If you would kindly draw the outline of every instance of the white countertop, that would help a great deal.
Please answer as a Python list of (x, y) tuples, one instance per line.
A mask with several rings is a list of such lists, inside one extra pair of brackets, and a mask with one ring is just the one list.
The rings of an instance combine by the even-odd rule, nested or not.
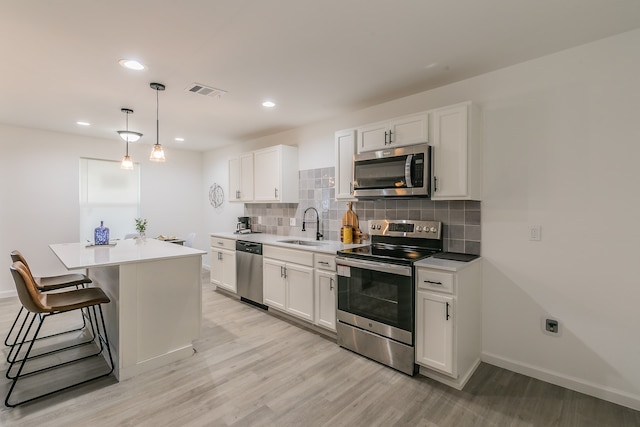
[(89, 268), (99, 266), (107, 266), (171, 258), (202, 255), (207, 253), (197, 249), (149, 238), (143, 240), (137, 239), (129, 239), (114, 241), (115, 246), (89, 246), (85, 243), (66, 243), (49, 245), (52, 251), (65, 266), (68, 270)]
[(482, 258), (480, 257), (468, 262), (465, 262), (449, 260), (429, 257), (431, 258), (426, 258), (415, 263), (415, 267), (424, 267), (431, 268), (456, 272), (468, 266), (480, 261)]
[(362, 246), (366, 246), (370, 244), (369, 240), (360, 244), (347, 244), (337, 241), (324, 240), (316, 242), (321, 244), (320, 246), (310, 246), (282, 243), (281, 240), (296, 240), (311, 241), (315, 242), (315, 240), (303, 238), (304, 237), (276, 235), (264, 233), (255, 233), (239, 234), (232, 232), (215, 232), (209, 234), (213, 237), (216, 237), (247, 241), (258, 243), (314, 252), (335, 254), (340, 250)]

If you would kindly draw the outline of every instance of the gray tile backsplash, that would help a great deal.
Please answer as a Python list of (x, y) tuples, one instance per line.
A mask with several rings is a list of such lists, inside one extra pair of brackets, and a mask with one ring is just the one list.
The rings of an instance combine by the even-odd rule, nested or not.
[[(245, 204), (245, 215), (251, 217), (253, 230), (279, 235), (315, 238), (316, 217), (314, 211), (308, 211), (305, 219), (306, 231), (302, 231), (303, 212), (310, 207), (315, 207), (320, 215), (320, 230), (325, 239), (338, 241), (342, 224), (342, 217), (347, 208), (347, 202), (335, 200), (335, 173), (333, 167), (299, 171), (299, 203), (289, 204), (277, 203)], [(402, 219), (443, 221), (443, 243), (445, 251), (480, 254), (481, 246), (481, 232), (480, 228), (481, 210), (481, 201), (436, 201), (421, 199), (398, 200), (388, 199), (353, 202), (353, 209), (357, 215), (363, 232), (365, 231), (362, 222), (372, 219)], [(290, 218), (295, 218), (296, 226), (290, 226)]]

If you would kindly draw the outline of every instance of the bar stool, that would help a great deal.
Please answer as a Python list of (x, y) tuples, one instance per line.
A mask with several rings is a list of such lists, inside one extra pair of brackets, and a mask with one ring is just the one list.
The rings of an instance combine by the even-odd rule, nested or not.
[[(83, 274), (66, 274), (57, 276), (34, 277), (36, 287), (42, 292), (46, 292), (65, 288), (73, 286), (77, 287), (83, 287), (93, 281)], [(21, 307), (5, 339), (4, 344), (9, 347), (13, 347), (17, 340), (17, 334), (12, 343), (10, 338), (25, 308)], [(31, 270), (24, 256), (19, 251), (13, 250), (10, 255), (13, 263), (20, 260), (31, 274)], [(24, 318), (20, 330), (25, 326), (28, 316)], [(75, 330), (83, 329), (86, 325), (83, 315), (83, 326)], [(43, 339), (60, 334), (53, 334), (40, 338)], [(73, 330), (62, 332), (63, 333), (73, 332)]]
[[(43, 293), (39, 291), (29, 270), (21, 261), (15, 261), (10, 268), (21, 304), (32, 315), (25, 333), (19, 335), (15, 345), (19, 354), (26, 343), (27, 349), (22, 359), (11, 362), (5, 376), (12, 381), (5, 400), (5, 406), (14, 407), (93, 380), (110, 375), (113, 371), (114, 367), (105, 325), (101, 304), (109, 304), (110, 300), (100, 288), (83, 288), (55, 293)], [(89, 316), (94, 315), (91, 324), (92, 334), (98, 345), (97, 352), (88, 355), (80, 356), (74, 359), (44, 367), (28, 372), (23, 372), (27, 362), (74, 347), (70, 346), (39, 354), (33, 355), (32, 350), (44, 323), (49, 317), (63, 313), (81, 309), (86, 309)], [(110, 367), (108, 372), (93, 376), (63, 387), (17, 402), (9, 402), (18, 381), (25, 377), (36, 375), (92, 357), (100, 356), (104, 349), (108, 353)], [(15, 364), (19, 364), (17, 372), (12, 376), (11, 372)], [(35, 330), (31, 333), (36, 319), (38, 320)], [(98, 323), (98, 312), (100, 316), (100, 323)], [(102, 328), (102, 334), (100, 330), (100, 324)]]

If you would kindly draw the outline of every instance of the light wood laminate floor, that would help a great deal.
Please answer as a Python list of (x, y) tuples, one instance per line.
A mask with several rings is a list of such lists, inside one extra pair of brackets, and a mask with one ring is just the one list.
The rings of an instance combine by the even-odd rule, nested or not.
[[(381, 426), (640, 426), (640, 412), (574, 392), (483, 363), (462, 392), (422, 377), (410, 377), (338, 347), (333, 340), (272, 316), (213, 290), (205, 273), (203, 277), (203, 319), (202, 336), (195, 344), (197, 351), (192, 357), (146, 374), (118, 383), (110, 377), (16, 408), (0, 408), (0, 426)], [(0, 300), (0, 331), (3, 339), (19, 306), (16, 298)], [(2, 349), (0, 390), (4, 401), (9, 382), (4, 377), (6, 352)]]

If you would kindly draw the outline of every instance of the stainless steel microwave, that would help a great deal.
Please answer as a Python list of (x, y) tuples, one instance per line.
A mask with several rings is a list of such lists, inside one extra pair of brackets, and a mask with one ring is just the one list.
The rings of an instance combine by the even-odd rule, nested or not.
[(429, 197), (430, 193), (431, 171), (431, 147), (425, 143), (416, 145), (391, 149), (386, 149), (354, 155), (353, 174), (353, 180), (354, 196), (360, 198), (401, 197)]

